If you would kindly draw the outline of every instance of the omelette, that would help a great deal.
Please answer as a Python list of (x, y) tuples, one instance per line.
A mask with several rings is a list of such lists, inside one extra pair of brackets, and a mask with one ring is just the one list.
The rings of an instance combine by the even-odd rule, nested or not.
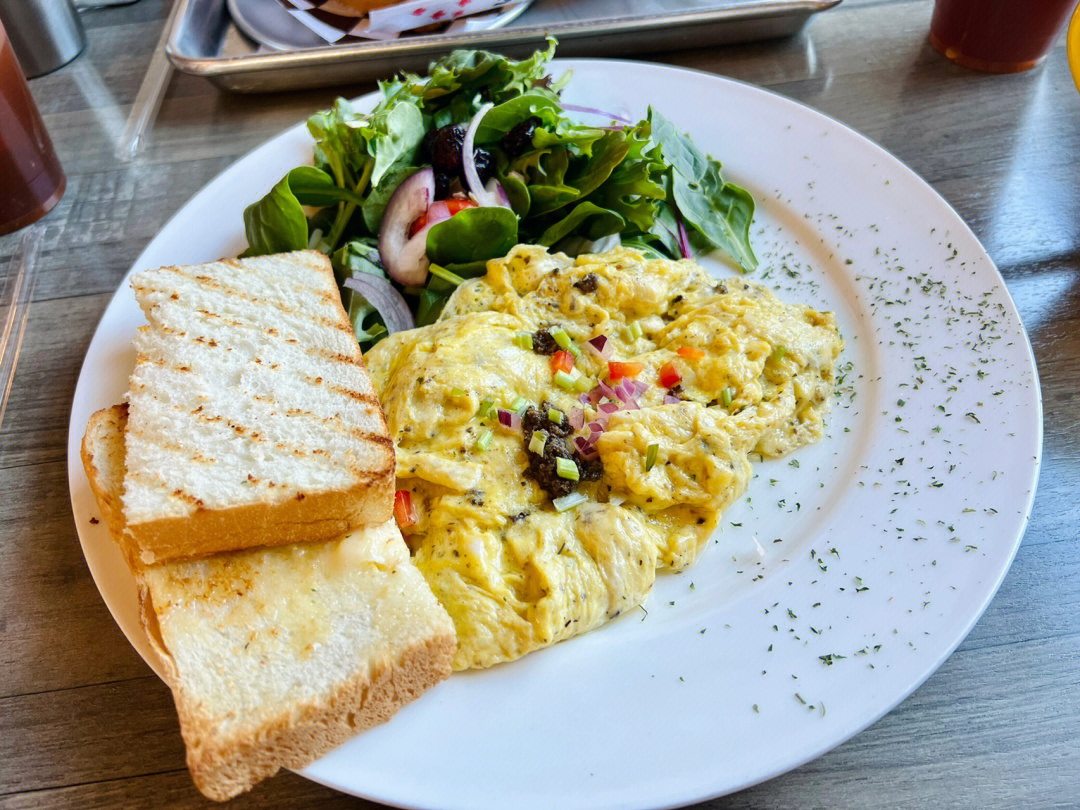
[(750, 454), (775, 458), (821, 438), (834, 386), (835, 363), (842, 346), (833, 315), (782, 302), (766, 288), (740, 278), (716, 280), (691, 260), (649, 259), (631, 248), (575, 258), (520, 244), (507, 257), (488, 262), (486, 275), (459, 285), (435, 324), (387, 336), (366, 355), (397, 450), (397, 486), (410, 504), (405, 534), (417, 566), (454, 621), (458, 638), (455, 669), (490, 667), (595, 628), (645, 601), (659, 570), (681, 571), (692, 564), (716, 529), (722, 511), (743, 494), (751, 476)]

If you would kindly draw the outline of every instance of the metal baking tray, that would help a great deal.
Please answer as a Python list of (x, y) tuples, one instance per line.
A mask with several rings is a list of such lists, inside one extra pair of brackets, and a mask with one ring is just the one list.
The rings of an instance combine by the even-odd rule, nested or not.
[(262, 49), (238, 30), (228, 15), (225, 0), (178, 0), (165, 52), (178, 70), (206, 78), (224, 89), (241, 92), (260, 92), (364, 82), (385, 78), (400, 70), (424, 71), (431, 60), (455, 48), (491, 48), (518, 58), (527, 55), (551, 35), (559, 39), (559, 56), (629, 56), (642, 53), (700, 47), (789, 36), (799, 32), (813, 14), (837, 5), (841, 0), (622, 0), (536, 0), (519, 18), (505, 27), (491, 30), (405, 37), (391, 41), (337, 45), (285, 52)]

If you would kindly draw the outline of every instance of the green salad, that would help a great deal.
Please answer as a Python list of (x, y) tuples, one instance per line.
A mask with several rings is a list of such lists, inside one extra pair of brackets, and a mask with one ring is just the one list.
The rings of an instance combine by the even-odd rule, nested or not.
[[(309, 119), (308, 128), (315, 139), (314, 165), (294, 168), (244, 214), (249, 256), (313, 248), (330, 255), (357, 338), (364, 350), (390, 332), (434, 322), (452, 291), (465, 279), (484, 274), (487, 260), (505, 255), (516, 243), (540, 244), (572, 255), (599, 250), (617, 240), (654, 257), (678, 258), (720, 249), (745, 271), (757, 265), (748, 237), (755, 203), (747, 191), (722, 179), (720, 162), (706, 154), (653, 107), (636, 123), (614, 114), (564, 103), (560, 95), (571, 74), (553, 78), (548, 71), (557, 43), (549, 39), (547, 48), (520, 62), (487, 51), (456, 51), (431, 65), (427, 76), (404, 74), (380, 85), (382, 99), (370, 113), (358, 112), (345, 98)], [(603, 124), (582, 123), (582, 115)]]

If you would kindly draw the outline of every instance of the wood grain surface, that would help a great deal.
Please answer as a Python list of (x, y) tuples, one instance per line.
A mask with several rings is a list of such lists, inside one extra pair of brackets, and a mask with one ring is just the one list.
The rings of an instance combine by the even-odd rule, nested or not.
[[(883, 145), (933, 185), (971, 226), (998, 264), (1028, 328), (1037, 358), (1045, 407), (1044, 462), (1032, 518), (1015, 562), (995, 600), (962, 646), (915, 694), (871, 728), (807, 766), (739, 794), (703, 804), (707, 808), (1080, 807), (1080, 250), (1080, 97), (1068, 74), (1063, 41), (1038, 70), (1011, 76), (982, 75), (951, 65), (927, 45), (930, 0), (846, 0), (792, 40), (662, 54), (657, 60), (756, 83), (817, 108)], [(357, 94), (371, 88), (356, 87), (260, 96), (229, 96), (200, 80), (178, 74), (172, 82), (146, 152), (134, 163), (119, 162), (112, 153), (167, 13), (166, 0), (142, 0), (134, 5), (86, 13), (89, 48), (76, 62), (31, 84), (70, 181), (61, 204), (48, 216), (25, 342), (0, 440), (0, 808), (208, 807), (188, 778), (177, 722), (168, 691), (126, 642), (95, 589), (81, 554), (68, 501), (65, 450), (69, 409), (78, 371), (99, 316), (131, 262), (178, 207), (234, 159), (342, 93)], [(235, 808), (375, 807), (285, 773), (232, 803)], [(0, 237), (0, 268), (6, 268), (17, 237)]]

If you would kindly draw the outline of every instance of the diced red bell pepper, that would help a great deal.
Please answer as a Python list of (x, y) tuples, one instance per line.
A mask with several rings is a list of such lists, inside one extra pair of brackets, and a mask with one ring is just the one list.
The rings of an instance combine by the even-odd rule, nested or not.
[(662, 387), (667, 388), (671, 388), (680, 382), (682, 378), (678, 370), (672, 362), (669, 362), (659, 369), (659, 382)]
[(630, 378), (637, 377), (643, 369), (643, 364), (638, 362), (628, 361), (623, 362), (615, 361), (609, 361), (608, 366), (610, 382), (615, 382), (625, 377)]
[(573, 368), (575, 360), (574, 356), (570, 352), (562, 350), (558, 350), (551, 356), (551, 369), (553, 374), (562, 371), (568, 374)]
[(408, 490), (397, 490), (395, 493), (393, 510), (396, 521), (399, 527), (403, 529), (416, 523), (417, 519), (416, 513), (412, 503), (411, 494)]
[(695, 360), (704, 358), (706, 354), (704, 350), (695, 347), (683, 346), (677, 350), (677, 353), (684, 358)]

